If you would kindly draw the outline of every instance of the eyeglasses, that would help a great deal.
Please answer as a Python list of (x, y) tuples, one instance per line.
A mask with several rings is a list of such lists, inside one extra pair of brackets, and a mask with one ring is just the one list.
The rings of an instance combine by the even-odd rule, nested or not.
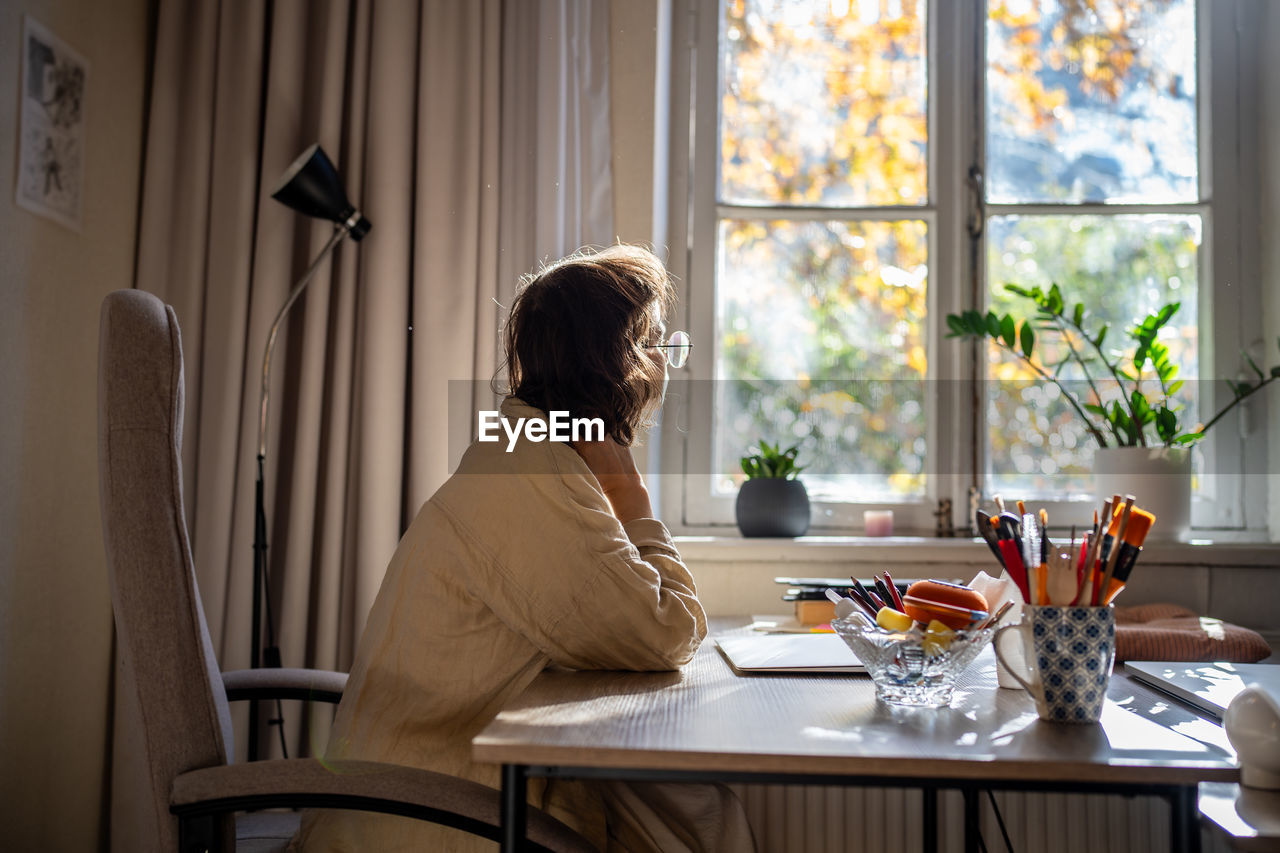
[(647, 344), (645, 349), (663, 349), (668, 350), (665, 354), (668, 365), (674, 368), (681, 368), (687, 363), (692, 346), (688, 333), (683, 331), (675, 331), (669, 337), (665, 343)]

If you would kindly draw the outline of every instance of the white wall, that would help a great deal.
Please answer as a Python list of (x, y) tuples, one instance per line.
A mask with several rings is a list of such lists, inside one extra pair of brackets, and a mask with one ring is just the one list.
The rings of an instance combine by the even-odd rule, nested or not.
[[(0, 712), (0, 823), (8, 850), (88, 851), (102, 846), (112, 620), (100, 534), (96, 471), (96, 375), (98, 308), (107, 291), (131, 287), (142, 131), (149, 0), (0, 0), (0, 212), (0, 483)], [(28, 13), (88, 60), (83, 231), (79, 234), (15, 206), (14, 197), (23, 15)]]

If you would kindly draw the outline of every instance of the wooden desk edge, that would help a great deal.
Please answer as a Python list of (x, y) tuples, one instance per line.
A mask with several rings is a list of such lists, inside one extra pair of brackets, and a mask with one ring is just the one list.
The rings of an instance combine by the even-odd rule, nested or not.
[(978, 762), (928, 758), (912, 759), (871, 757), (734, 754), (687, 751), (641, 751), (602, 748), (578, 749), (526, 744), (511, 744), (484, 734), (473, 740), (472, 759), (480, 763), (534, 765), (565, 768), (576, 767), (619, 770), (642, 769), (659, 771), (782, 774), (802, 776), (869, 777), (969, 780), (995, 780), (1058, 783), (1098, 782), (1108, 784), (1167, 786), (1192, 786), (1202, 782), (1238, 782), (1239, 769), (1188, 762), (1184, 765), (1164, 765), (1157, 767), (1109, 765), (1101, 775), (1099, 765), (1086, 762), (1042, 762), (999, 759)]

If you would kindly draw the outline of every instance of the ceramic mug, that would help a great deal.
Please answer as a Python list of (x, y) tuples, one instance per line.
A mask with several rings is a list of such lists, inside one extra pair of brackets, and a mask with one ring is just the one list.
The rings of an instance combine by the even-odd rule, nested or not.
[[(1096, 722), (1100, 717), (1114, 660), (1115, 646), (1114, 611), (1112, 607), (1044, 606), (1024, 606), (1022, 622), (998, 629), (993, 643), (997, 657), (1008, 668), (1010, 673), (1034, 698), (1040, 718), (1047, 721), (1087, 723)], [(1020, 635), (1030, 678), (1023, 679), (1010, 656), (1001, 651), (1001, 638), (1011, 630)]]

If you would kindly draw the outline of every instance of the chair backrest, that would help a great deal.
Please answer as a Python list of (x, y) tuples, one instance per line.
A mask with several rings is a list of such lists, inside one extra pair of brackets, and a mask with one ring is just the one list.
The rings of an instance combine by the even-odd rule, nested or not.
[(127, 692), (119, 702), (138, 711), (137, 719), (116, 723), (140, 727), (125, 738), (142, 756), (113, 756), (113, 761), (133, 761), (144, 789), (129, 792), (137, 801), (130, 818), (142, 824), (128, 834), (141, 849), (177, 850), (177, 823), (167, 811), (172, 778), (181, 772), (230, 762), (231, 720), (199, 596), (184, 515), (181, 458), (184, 386), (180, 330), (173, 309), (148, 292), (128, 290), (110, 293), (103, 303), (100, 322), (99, 381), (99, 466), (102, 524), (122, 673), (117, 690)]

